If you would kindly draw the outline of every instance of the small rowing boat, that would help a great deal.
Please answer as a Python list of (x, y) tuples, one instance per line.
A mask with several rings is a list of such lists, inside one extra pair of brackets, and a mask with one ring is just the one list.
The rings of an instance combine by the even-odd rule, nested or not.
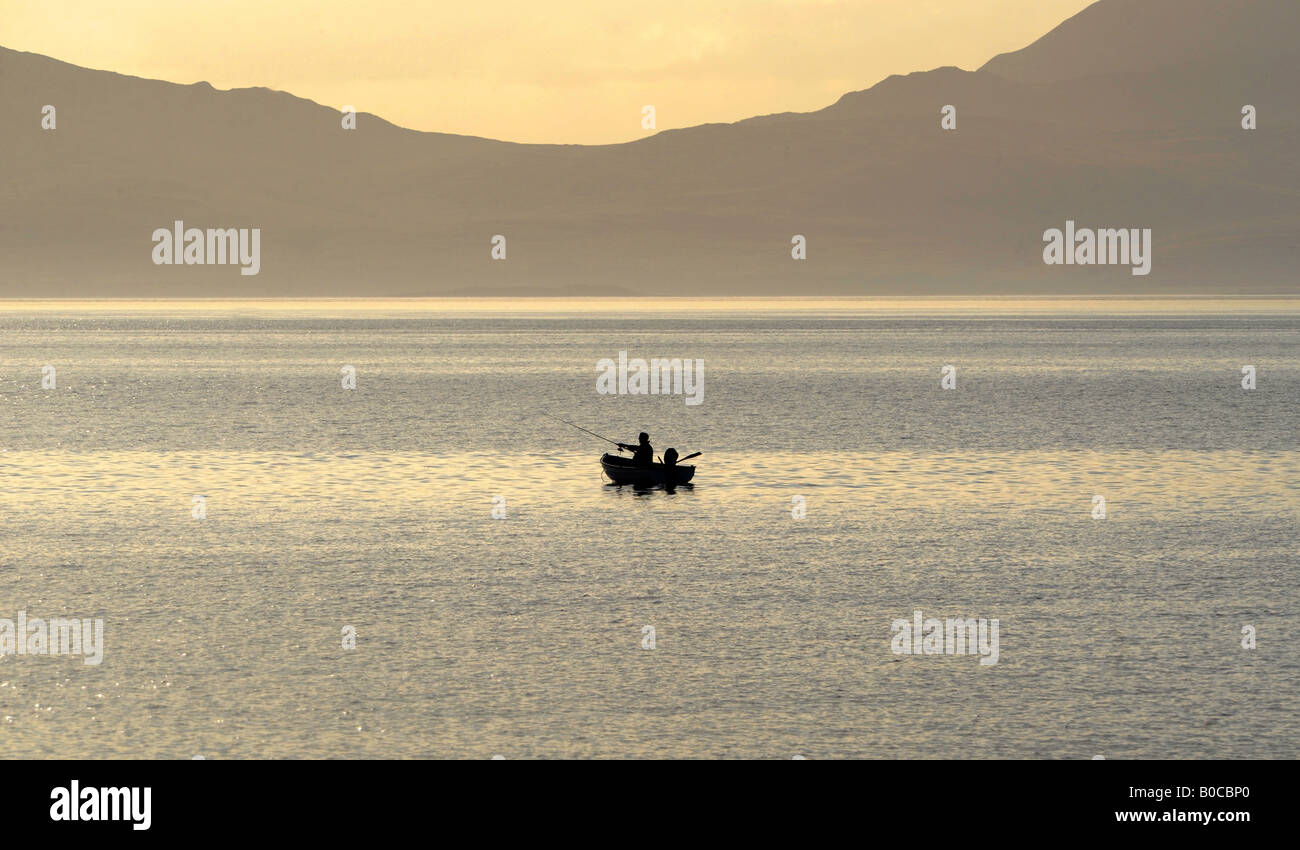
[(685, 484), (692, 479), (695, 469), (694, 465), (668, 465), (657, 463), (649, 467), (636, 466), (631, 459), (606, 453), (601, 457), (601, 464), (605, 473), (615, 484), (622, 485), (645, 486)]

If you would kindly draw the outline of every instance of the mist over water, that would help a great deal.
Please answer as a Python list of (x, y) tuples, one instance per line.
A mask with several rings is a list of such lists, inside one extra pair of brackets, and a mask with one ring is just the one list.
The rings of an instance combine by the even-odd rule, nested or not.
[[(45, 303), (0, 303), (0, 615), (103, 617), (106, 649), (98, 667), (72, 657), (0, 656), (0, 757), (765, 757), (1294, 758), (1300, 755), (1300, 591), (1300, 304), (1293, 301), (882, 301), (821, 299), (768, 301)], [(597, 459), (610, 446), (547, 418), (547, 411), (621, 441), (648, 430), (657, 450), (702, 451), (693, 488), (640, 492), (606, 486)], [(1000, 658), (893, 655), (889, 625), (920, 608), (926, 617), (999, 618)], [(703, 359), (703, 404), (688, 407), (682, 396), (597, 395), (597, 361), (627, 356)], [(956, 366), (957, 389), (940, 390), (940, 367)], [(1241, 389), (1241, 366), (1258, 369), (1258, 389)], [(1258, 629), (1258, 648), (1242, 649), (1241, 626)], [(57, 389), (41, 389), (43, 365), (56, 367)], [(356, 367), (356, 390), (340, 387), (342, 366)], [(356, 628), (356, 650), (341, 649), (341, 628)], [(641, 649), (644, 625), (655, 626), (656, 649)], [(1107, 519), (1092, 519), (1094, 495), (1105, 496)], [(193, 496), (205, 497), (206, 519), (191, 518)], [(494, 496), (505, 496), (508, 518), (492, 518)], [(791, 518), (794, 496), (805, 498), (807, 518)]]

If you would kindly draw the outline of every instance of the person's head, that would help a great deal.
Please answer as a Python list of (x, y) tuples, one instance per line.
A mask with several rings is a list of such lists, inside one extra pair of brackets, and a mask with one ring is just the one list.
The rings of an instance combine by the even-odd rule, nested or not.
[(646, 444), (650, 441), (647, 433), (643, 432), (639, 434), (639, 442), (642, 444)]

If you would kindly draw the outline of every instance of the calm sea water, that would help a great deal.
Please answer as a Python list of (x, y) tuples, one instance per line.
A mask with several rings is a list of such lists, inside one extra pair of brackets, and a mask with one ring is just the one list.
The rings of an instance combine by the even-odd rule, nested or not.
[[(1300, 306), (1295, 302), (777, 302), (360, 302), (205, 304), (0, 304), (0, 617), (103, 617), (106, 651), (98, 667), (74, 657), (0, 656), (0, 757), (760, 757), (1295, 758), (1300, 756), (1300, 548)], [(542, 415), (548, 411), (623, 441), (646, 429), (659, 450), (702, 451), (694, 488), (640, 492), (605, 485), (597, 461), (607, 445)], [(920, 609), (928, 616), (999, 619), (999, 661), (891, 653), (890, 623)], [(630, 355), (704, 359), (703, 404), (688, 407), (681, 396), (598, 396), (595, 363)], [(940, 389), (940, 368), (956, 366), (957, 388)], [(1240, 387), (1245, 364), (1257, 368), (1257, 390)], [(341, 388), (342, 366), (356, 367), (356, 390)], [(1255, 628), (1257, 648), (1242, 648), (1242, 627)], [(205, 497), (206, 519), (192, 518), (193, 496)], [(356, 649), (342, 648), (343, 627), (356, 629)], [(44, 365), (55, 367), (55, 388), (41, 388)], [(655, 649), (643, 649), (643, 627), (654, 626)]]

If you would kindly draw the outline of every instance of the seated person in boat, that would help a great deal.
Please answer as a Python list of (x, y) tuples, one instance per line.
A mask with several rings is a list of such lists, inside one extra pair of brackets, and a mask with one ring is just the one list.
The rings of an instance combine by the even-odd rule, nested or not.
[(636, 466), (641, 467), (648, 467), (653, 466), (654, 452), (647, 433), (643, 432), (639, 434), (639, 444), (635, 446), (626, 444), (619, 443), (618, 447), (623, 450), (628, 450), (633, 452), (633, 461)]

